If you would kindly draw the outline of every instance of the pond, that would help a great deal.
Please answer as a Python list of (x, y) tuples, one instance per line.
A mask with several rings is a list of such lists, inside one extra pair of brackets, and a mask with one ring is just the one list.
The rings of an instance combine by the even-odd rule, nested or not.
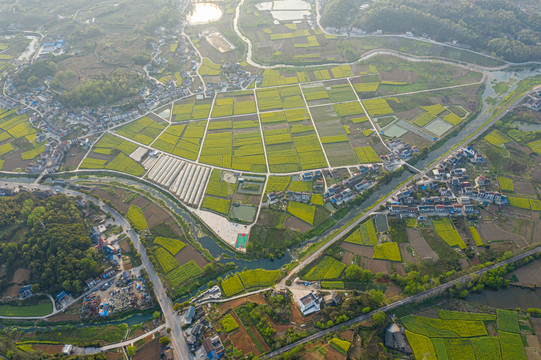
[(281, 1), (267, 2), (263, 2), (256, 5), (257, 9), (260, 11), (270, 11), (274, 19), (280, 21), (293, 21), (302, 20), (306, 16), (310, 15), (311, 6), (308, 2), (301, 0), (279, 0)]
[(522, 309), (533, 308), (541, 308), (541, 290), (533, 290), (512, 286), (508, 287), (508, 288), (496, 291), (485, 291), (479, 294), (475, 294), (469, 295), (465, 300), (502, 309), (512, 309), (519, 307)]
[(194, 3), (192, 12), (188, 15), (187, 19), (190, 25), (198, 25), (205, 24), (219, 20), (222, 17), (223, 13), (222, 9), (214, 3)]

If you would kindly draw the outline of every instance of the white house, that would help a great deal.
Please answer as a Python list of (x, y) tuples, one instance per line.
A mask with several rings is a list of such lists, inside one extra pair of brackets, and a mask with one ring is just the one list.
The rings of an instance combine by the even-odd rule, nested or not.
[(315, 312), (319, 311), (321, 308), (321, 295), (312, 291), (311, 292), (298, 300), (298, 305), (304, 317)]

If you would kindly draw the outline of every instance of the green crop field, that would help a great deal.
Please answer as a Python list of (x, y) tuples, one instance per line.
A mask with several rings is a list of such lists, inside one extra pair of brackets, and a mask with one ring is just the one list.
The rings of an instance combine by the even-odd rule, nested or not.
[(447, 354), (450, 359), (454, 359), (461, 360), (475, 359), (474, 352), (471, 343), (469, 339), (464, 339), (456, 338), (454, 339), (445, 339), (445, 345), (447, 350)]
[(498, 360), (502, 359), (501, 355), (501, 351), (498, 337), (486, 336), (485, 337), (473, 338), (470, 340), (475, 355), (475, 359)]
[(312, 190), (312, 182), (310, 181), (291, 181), (288, 190), (298, 192), (311, 192)]
[(476, 246), (483, 246), (484, 244), (482, 239), (476, 228), (472, 226), (473, 227), (469, 227), (469, 229)]
[(294, 216), (312, 225), (313, 225), (315, 214), (316, 207), (315, 206), (297, 202), (293, 201), (289, 201), (287, 211)]
[(114, 159), (105, 166), (106, 169), (113, 170), (125, 173), (136, 176), (139, 176), (144, 173), (144, 168), (132, 159), (124, 154), (120, 152)]
[(495, 129), (485, 136), (485, 140), (491, 144), (498, 147), (503, 147), (503, 145), (512, 141), (513, 140), (499, 131), (499, 130)]
[(460, 124), (462, 122), (462, 118), (453, 113), (451, 113), (443, 117), (443, 120), (455, 126)]
[(220, 75), (221, 71), (221, 65), (219, 65), (214, 63), (209, 59), (205, 57), (204, 57), (201, 65), (198, 70), (198, 71), (201, 76), (216, 76)]
[(327, 256), (311, 269), (304, 277), (306, 280), (313, 281), (318, 281), (330, 279), (335, 279), (339, 278), (339, 277), (346, 266), (343, 263), (331, 257)]
[(401, 256), (398, 244), (394, 242), (388, 242), (374, 246), (374, 253), (373, 258), (376, 259), (395, 261), (400, 262), (401, 260)]
[(244, 271), (238, 274), (239, 278), (240, 278), (245, 289), (260, 287), (266, 287), (274, 285), (280, 278), (281, 274), (280, 270), (272, 270), (256, 269)]
[(175, 288), (186, 281), (195, 278), (203, 273), (200, 267), (199, 267), (193, 260), (181, 266), (174, 269), (167, 274), (166, 278), (172, 288)]
[(231, 314), (226, 314), (220, 321), (220, 322), (222, 326), (222, 331), (227, 333), (232, 331), (238, 328), (239, 326), (238, 324)]
[(506, 192), (514, 192), (514, 187), (513, 180), (505, 177), (500, 176), (499, 178), (498, 176), (498, 180), (500, 187), (501, 191)]
[(144, 117), (132, 122), (125, 125), (116, 130), (118, 134), (126, 137), (135, 141), (146, 145), (150, 145), (155, 138), (166, 128), (166, 123), (158, 122), (148, 117)]
[(154, 252), (154, 254), (159, 264), (162, 269), (164, 274), (168, 273), (172, 270), (178, 267), (179, 265), (175, 258), (171, 255), (172, 254), (163, 248), (159, 247)]
[(344, 340), (334, 337), (329, 342), (330, 345), (335, 349), (344, 355), (348, 355), (347, 354), (352, 344), (348, 341)]
[(163, 237), (156, 237), (153, 242), (161, 246), (171, 253), (173, 255), (175, 255), (186, 246), (186, 244), (176, 239), (167, 238)]
[(130, 205), (129, 210), (128, 208), (127, 218), (132, 226), (136, 231), (140, 231), (144, 230), (148, 228), (148, 225), (141, 209), (141, 208), (135, 205)]
[(244, 288), (240, 279), (237, 274), (234, 275), (226, 279), (221, 282), (221, 286), (224, 293), (227, 297), (235, 295), (243, 291), (245, 289)]
[(355, 101), (356, 102), (352, 102), (335, 104), (333, 106), (337, 114), (341, 117), (345, 117), (353, 115), (364, 115), (364, 111), (359, 103)]
[(48, 301), (45, 303), (35, 305), (21, 306), (16, 306), (4, 304), (0, 305), (0, 316), (28, 317), (34, 317), (47, 315), (53, 312), (53, 306), (52, 302)]
[(436, 353), (432, 341), (428, 337), (406, 330), (405, 332), (409, 343), (412, 349), (415, 359), (432, 360), (437, 360)]
[(497, 312), (497, 317), (496, 322), (498, 330), (514, 333), (520, 333), (520, 329), (518, 319), (517, 313), (514, 311), (498, 309)]
[(113, 135), (108, 133), (106, 133), (95, 146), (93, 152), (109, 155), (115, 149), (117, 149), (124, 153), (124, 154), (129, 155), (139, 147), (136, 144)]
[(511, 333), (502, 331), (499, 331), (498, 335), (501, 349), (502, 359), (525, 360), (527, 359), (525, 352), (523, 343), (520, 334)]
[[(82, 169), (103, 169), (105, 166), (107, 162), (106, 160), (98, 159), (97, 159), (86, 157), (80, 165), (81, 170)], [(0, 156), (1, 154), (1, 145), (0, 147)]]
[(372, 246), (376, 245), (378, 242), (377, 234), (376, 233), (374, 223), (372, 218), (371, 218), (360, 225), (359, 229), (355, 230), (349, 237), (344, 240), (346, 242), (363, 245)]
[(344, 289), (345, 287), (344, 282), (340, 281), (321, 281), (321, 287), (324, 289)]
[(527, 144), (528, 147), (533, 151), (538, 154), (541, 154), (541, 139), (537, 139), (539, 140), (536, 140)]
[(361, 164), (368, 163), (374, 163), (381, 162), (381, 160), (378, 155), (373, 149), (371, 146), (362, 146), (364, 147), (359, 147), (354, 149), (357, 156)]
[(448, 218), (444, 218), (440, 220), (433, 220), (434, 228), (437, 233), (448, 245), (452, 246), (457, 246), (461, 249), (465, 249), (466, 245), (462, 239), (460, 235), (453, 226)]
[(41, 154), (45, 149), (45, 147), (44, 145), (40, 145), (32, 150), (27, 151), (22, 153), (21, 156), (22, 160), (29, 160), (33, 159), (37, 156)]
[(456, 320), (444, 320), (440, 319), (417, 316), (414, 318), (419, 322), (426, 324), (435, 329), (448, 330), (454, 332), (461, 337), (473, 337), (484, 336), (488, 334), (484, 324), (482, 321)]
[(490, 321), (496, 321), (496, 315), (483, 313), (475, 313), (467, 312), (453, 311), (438, 309), (438, 315), (441, 319), (448, 320), (467, 320)]
[(197, 121), (195, 122), (190, 122), (189, 124), (173, 125), (167, 128), (163, 134), (153, 143), (153, 147), (159, 150), (192, 160), (196, 160), (198, 156), (201, 143), (205, 131), (206, 121)]
[(12, 147), (11, 143), (7, 143), (0, 145), (0, 156), (4, 155), (14, 150), (13, 145)]
[(290, 177), (288, 176), (273, 176), (271, 175), (268, 180), (265, 192), (267, 193), (284, 191), (288, 188), (290, 181)]
[(213, 169), (207, 187), (206, 191), (206, 195), (211, 195), (219, 197), (228, 198), (234, 194), (235, 190), (235, 184), (231, 184), (221, 181), (221, 170)]
[(312, 193), (311, 198), (310, 202), (314, 205), (324, 206), (324, 199), (322, 194), (313, 194)]
[(536, 199), (532, 199), (517, 197), (508, 197), (510, 206), (529, 210), (537, 211), (541, 211), (541, 201), (540, 201)]
[(435, 116), (429, 112), (425, 112), (425, 113), (421, 115), (415, 119), (414, 124), (420, 127), (423, 127), (429, 123), (437, 117)]
[(476, 336), (485, 336), (487, 332), (482, 321), (449, 320), (445, 320), (409, 315), (408, 316), (401, 318), (403, 325), (410, 331), (433, 338), (434, 337), (451, 338), (463, 336), (467, 337)]
[(231, 200), (209, 196), (205, 196), (205, 197), (201, 206), (203, 208), (207, 209), (212, 210), (221, 214), (226, 215), (229, 213), (230, 203), (231, 205)]
[(369, 115), (374, 117), (377, 116), (385, 115), (389, 114), (393, 114), (394, 112), (386, 100), (381, 98), (375, 99), (370, 99), (362, 101)]

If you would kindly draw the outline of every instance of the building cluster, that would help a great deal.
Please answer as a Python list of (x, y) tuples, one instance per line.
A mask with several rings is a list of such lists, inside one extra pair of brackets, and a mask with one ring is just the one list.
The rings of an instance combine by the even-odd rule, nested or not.
[[(359, 172), (344, 180), (329, 187), (324, 194), (325, 200), (336, 206), (342, 205), (351, 201), (359, 194), (367, 190), (375, 184), (374, 180), (379, 175), (380, 165), (376, 164), (371, 164), (367, 165), (361, 165), (357, 168)], [(336, 170), (325, 170), (324, 175), (327, 171), (330, 177), (336, 179), (338, 176)]]
[(450, 157), (441, 163), (431, 173), (432, 177), (420, 180), (398, 192), (386, 205), (391, 215), (419, 216), (421, 219), (426, 216), (461, 216), (479, 212), (478, 203), (493, 203), (499, 205), (509, 205), (508, 196), (496, 191), (490, 191), (484, 188), (490, 185), (490, 180), (483, 176), (479, 176), (472, 180), (464, 166), (466, 162), (481, 164), (485, 163), (484, 157), (471, 147), (467, 147), (459, 150)]
[(205, 317), (205, 313), (202, 307), (189, 306), (185, 313), (185, 324), (191, 325), (184, 333), (189, 349), (196, 354), (197, 358), (214, 360), (222, 357), (225, 353), (225, 349), (222, 342), (214, 329)]
[(537, 90), (528, 96), (527, 100), (525, 104), (526, 107), (531, 109), (535, 111), (541, 111), (541, 90)]
[(336, 306), (340, 304), (342, 300), (342, 298), (340, 294), (336, 292), (332, 292), (326, 295), (322, 295), (319, 291), (312, 290), (307, 294), (297, 300), (297, 303), (301, 312), (303, 316), (307, 316), (313, 313), (320, 311), (323, 306), (328, 307), (332, 306)]
[[(147, 291), (145, 282), (142, 277), (135, 279), (127, 269), (116, 283), (116, 287), (113, 288), (114, 281), (107, 282), (85, 296), (84, 298), (80, 315), (82, 319), (96, 317), (96, 316), (105, 317), (110, 316), (134, 308), (141, 309), (145, 309), (152, 306), (152, 299), (150, 295)], [(98, 279), (90, 279), (86, 281), (87, 287), (90, 289), (99, 284)]]

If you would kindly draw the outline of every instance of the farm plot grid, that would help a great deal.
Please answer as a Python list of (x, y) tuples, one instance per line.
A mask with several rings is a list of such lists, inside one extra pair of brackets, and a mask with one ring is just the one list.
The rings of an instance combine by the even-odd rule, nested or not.
[[(522, 338), (520, 334), (519, 324), (516, 312), (498, 310), (497, 315), (438, 310), (439, 318), (432, 318), (410, 315), (404, 317), (400, 319), (406, 330), (406, 336), (416, 359), (527, 359)], [(498, 334), (488, 334), (487, 325), (493, 326), (496, 322)]]
[[(465, 104), (457, 103), (452, 95), (447, 103), (441, 89), (404, 97), (399, 95), (365, 98), (383, 93), (377, 91), (382, 87), (397, 87), (415, 84), (416, 78), (410, 70), (404, 82), (387, 74), (376, 66), (353, 65), (330, 68), (326, 76), (321, 70), (295, 72), (295, 82), (277, 70), (265, 70), (261, 87), (249, 90), (219, 93), (212, 99), (193, 96), (172, 104), (171, 123), (161, 121), (154, 117), (145, 117), (118, 128), (115, 133), (153, 150), (159, 150), (184, 159), (220, 168), (255, 173), (276, 174), (380, 162), (387, 150), (373, 129), (369, 117), (377, 124), (386, 139), (393, 135), (411, 145), (426, 146), (445, 135), (461, 123), (470, 112)], [(135, 146), (128, 141), (114, 146), (96, 146), (79, 167), (90, 169), (111, 169), (139, 176), (144, 170), (137, 162), (129, 161), (130, 151)], [(42, 150), (40, 146), (26, 150), (21, 156), (28, 159), (38, 155)], [(0, 145), (0, 153), (8, 153), (15, 150), (8, 141)], [(0, 139), (11, 135), (6, 131), (2, 131)], [(502, 144), (503, 135), (496, 140), (488, 139)]]

